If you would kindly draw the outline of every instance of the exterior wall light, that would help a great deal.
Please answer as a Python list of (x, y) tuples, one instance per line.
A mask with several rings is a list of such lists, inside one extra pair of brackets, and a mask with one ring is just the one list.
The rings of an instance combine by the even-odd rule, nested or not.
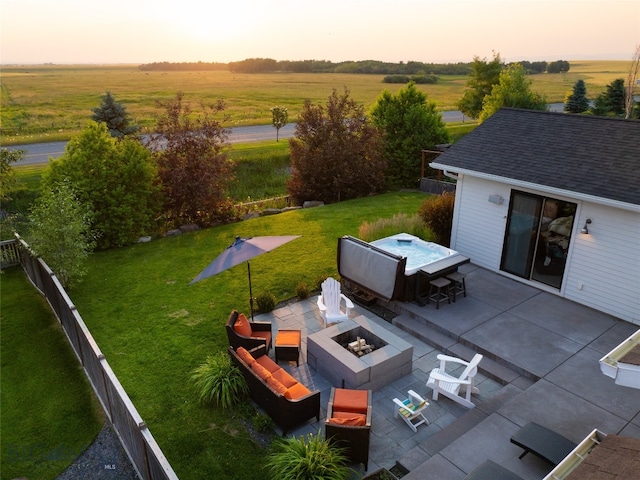
[(588, 225), (590, 225), (592, 222), (593, 221), (589, 218), (587, 218), (584, 227), (581, 229), (580, 233), (583, 234), (589, 234)]

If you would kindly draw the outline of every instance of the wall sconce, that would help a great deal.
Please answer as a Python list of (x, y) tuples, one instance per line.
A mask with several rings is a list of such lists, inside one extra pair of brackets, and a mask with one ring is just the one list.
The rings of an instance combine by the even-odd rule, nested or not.
[(581, 229), (580, 233), (583, 234), (589, 234), (588, 227), (592, 222), (593, 221), (589, 218), (587, 218), (584, 227)]

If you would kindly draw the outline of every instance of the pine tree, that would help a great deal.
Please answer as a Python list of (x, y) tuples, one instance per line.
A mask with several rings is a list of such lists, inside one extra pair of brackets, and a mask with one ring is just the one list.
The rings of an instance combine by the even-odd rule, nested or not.
[(573, 85), (572, 93), (568, 94), (565, 100), (564, 111), (571, 113), (582, 113), (588, 110), (589, 106), (589, 102), (586, 96), (586, 87), (584, 81), (580, 79)]
[(93, 121), (106, 123), (109, 133), (116, 138), (122, 138), (125, 136), (135, 134), (140, 128), (131, 122), (124, 106), (121, 103), (117, 102), (110, 92), (106, 92), (102, 99), (100, 107), (93, 109), (94, 113), (92, 117)]

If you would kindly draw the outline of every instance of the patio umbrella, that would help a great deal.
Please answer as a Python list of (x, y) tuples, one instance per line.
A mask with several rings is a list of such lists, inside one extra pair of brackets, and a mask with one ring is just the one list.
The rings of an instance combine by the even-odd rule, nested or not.
[(275, 249), (286, 243), (300, 237), (300, 235), (295, 235), (291, 236), (267, 236), (244, 238), (238, 236), (232, 244), (228, 247), (195, 278), (188, 284), (190, 285), (201, 280), (208, 278), (239, 264), (246, 261), (247, 263), (250, 297), (251, 317), (253, 321), (253, 300), (251, 282), (250, 264), (249, 260), (262, 254)]

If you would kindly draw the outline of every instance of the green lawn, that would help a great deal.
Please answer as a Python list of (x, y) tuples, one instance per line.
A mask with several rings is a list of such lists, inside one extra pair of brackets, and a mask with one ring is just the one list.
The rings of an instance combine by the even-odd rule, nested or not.
[(336, 240), (343, 235), (357, 235), (360, 223), (402, 212), (415, 213), (426, 196), (417, 192), (398, 192), (309, 209), (303, 209), (161, 239), (120, 249), (96, 253), (89, 259), (89, 275), (70, 295), (112, 367), (178, 475), (182, 479), (219, 478), (260, 479), (266, 477), (262, 468), (267, 452), (251, 440), (241, 422), (246, 409), (230, 412), (201, 405), (189, 380), (192, 370), (210, 354), (224, 350), (228, 344), (223, 325), (232, 308), (249, 312), (247, 269), (242, 265), (190, 286), (189, 282), (238, 236), (281, 235), (301, 234), (301, 238), (251, 261), (253, 295), (270, 290), (280, 301), (294, 297), (295, 285), (302, 280), (313, 286), (319, 279), (336, 274)]
[(74, 354), (57, 320), (44, 300), (29, 282), (20, 268), (15, 266), (0, 275), (1, 304), (0, 338), (2, 387), (0, 397), (2, 444), (0, 477), (8, 479), (23, 477), (31, 479), (54, 479), (92, 442), (104, 423), (104, 415)]

